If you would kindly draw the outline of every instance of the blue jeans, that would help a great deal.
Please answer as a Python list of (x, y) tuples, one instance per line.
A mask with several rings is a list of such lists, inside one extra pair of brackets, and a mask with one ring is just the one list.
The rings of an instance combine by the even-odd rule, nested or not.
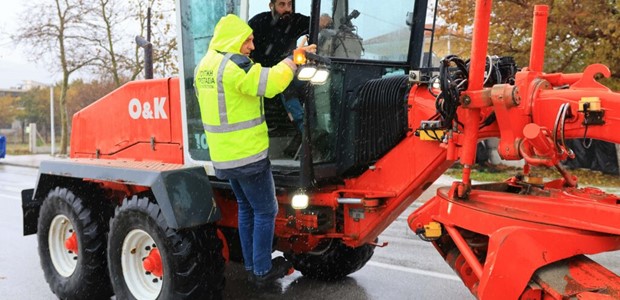
[(278, 207), (275, 192), (275, 187), (271, 167), (254, 175), (231, 179), (230, 182), (234, 193), (237, 199), (238, 207), (238, 227), (244, 261), (245, 270), (252, 271), (257, 275), (266, 275), (271, 269), (271, 258), (276, 216), (278, 211)]

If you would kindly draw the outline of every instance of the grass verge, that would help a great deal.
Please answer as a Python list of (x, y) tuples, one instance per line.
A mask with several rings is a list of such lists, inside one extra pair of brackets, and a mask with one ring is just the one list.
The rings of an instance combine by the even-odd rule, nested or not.
[[(475, 166), (471, 173), (472, 180), (484, 182), (496, 182), (503, 181), (519, 173), (522, 173), (522, 169), (508, 166), (498, 165), (496, 166)], [(620, 187), (620, 176), (605, 174), (599, 171), (595, 171), (588, 169), (576, 169), (568, 171), (578, 177), (579, 186), (619, 187)], [(560, 178), (561, 176), (555, 168), (532, 167), (531, 173), (544, 177), (546, 180)], [(456, 164), (444, 174), (460, 179), (462, 176), (462, 165)]]

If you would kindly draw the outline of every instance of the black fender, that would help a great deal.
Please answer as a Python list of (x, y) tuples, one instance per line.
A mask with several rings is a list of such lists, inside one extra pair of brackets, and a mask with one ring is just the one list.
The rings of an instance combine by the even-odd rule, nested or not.
[(42, 162), (39, 169), (39, 176), (34, 190), (22, 190), (22, 205), (24, 221), (24, 235), (36, 233), (39, 209), (48, 192), (56, 186), (65, 186), (71, 189), (79, 189), (90, 182), (112, 182), (121, 184), (150, 187), (156, 200), (169, 227), (176, 229), (188, 228), (218, 221), (222, 217), (215, 201), (211, 184), (203, 167), (161, 163), (157, 162), (141, 162), (118, 160), (94, 159), (68, 159)]

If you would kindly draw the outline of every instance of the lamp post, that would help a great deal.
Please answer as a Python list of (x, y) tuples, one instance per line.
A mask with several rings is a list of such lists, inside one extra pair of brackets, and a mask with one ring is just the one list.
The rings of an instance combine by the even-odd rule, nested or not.
[(55, 153), (55, 139), (54, 118), (54, 102), (53, 85), (50, 85), (50, 119), (51, 139), (51, 155), (53, 156)]

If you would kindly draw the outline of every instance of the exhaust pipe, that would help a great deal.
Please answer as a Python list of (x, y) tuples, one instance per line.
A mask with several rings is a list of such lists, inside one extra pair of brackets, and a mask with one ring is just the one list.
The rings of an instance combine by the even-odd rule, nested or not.
[(136, 36), (135, 40), (138, 46), (144, 49), (145, 57), (144, 65), (145, 73), (145, 79), (153, 79), (153, 55), (152, 44), (150, 43), (151, 39), (151, 9), (150, 5), (147, 9), (147, 19), (146, 17), (147, 24), (146, 28), (147, 32), (147, 36), (146, 39), (141, 36)]
[(141, 36), (137, 36), (136, 35), (135, 40), (138, 46), (144, 49), (144, 63), (145, 75), (145, 79), (152, 79), (153, 77), (153, 65), (152, 54), (153, 56), (152, 44), (146, 39)]

